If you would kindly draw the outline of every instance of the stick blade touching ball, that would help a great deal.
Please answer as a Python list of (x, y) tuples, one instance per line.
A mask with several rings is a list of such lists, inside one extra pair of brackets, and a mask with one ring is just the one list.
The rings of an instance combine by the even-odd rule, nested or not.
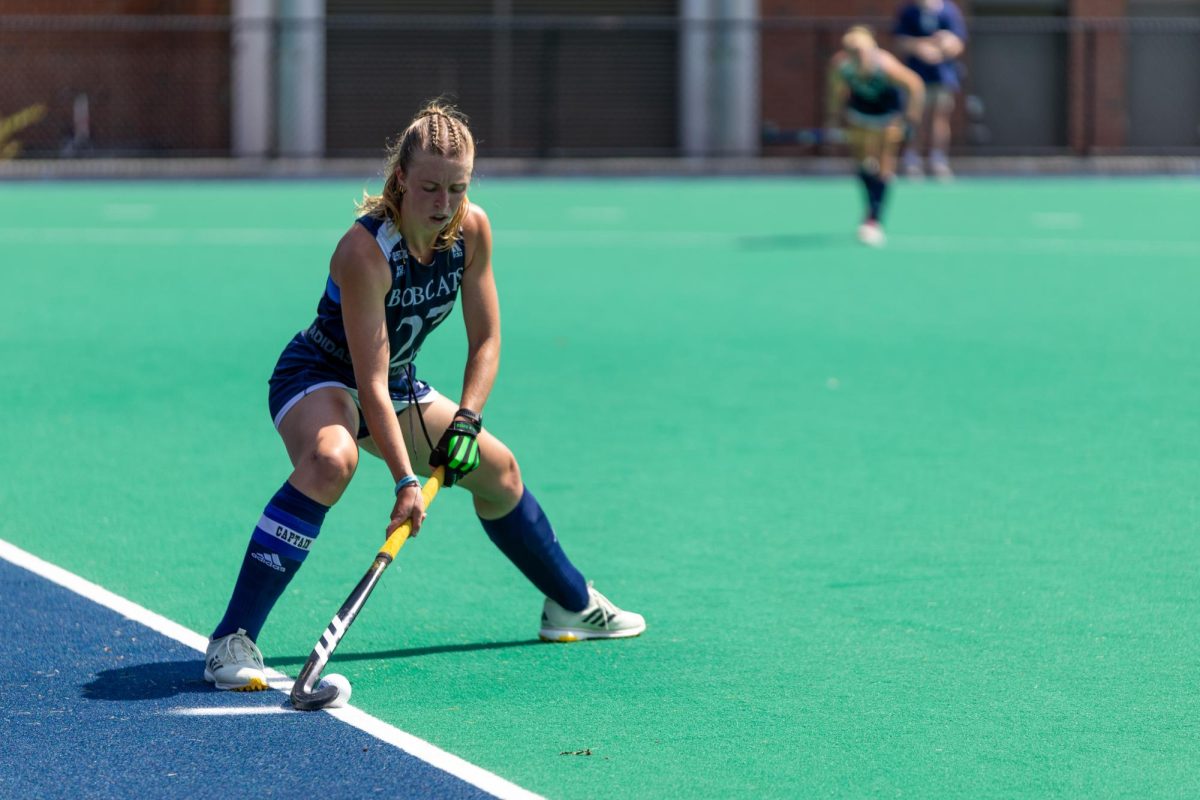
[(320, 683), (311, 691), (293, 691), (291, 700), (296, 710), (306, 711), (320, 710), (330, 708), (341, 708), (347, 705), (351, 695), (352, 687), (347, 677), (337, 673), (332, 673), (321, 678)]
[(338, 700), (339, 690), (337, 686), (330, 685), (324, 680), (321, 685), (310, 692), (302, 692), (292, 691), (291, 700), (294, 708), (303, 711), (320, 710), (329, 707)]
[(322, 688), (329, 686), (334, 688), (336, 693), (334, 697), (325, 707), (328, 708), (340, 708), (345, 707), (348, 703), (351, 695), (352, 689), (350, 682), (346, 676), (337, 673), (333, 673), (323, 677), (322, 682)]
[[(332, 674), (318, 684), (318, 677), (342, 638), (351, 626), (384, 572), (411, 533), (411, 521), (405, 521), (390, 534), (366, 573), (335, 615), (310, 654), (292, 687), (291, 700), (296, 710), (307, 711), (342, 707), (348, 702), (351, 688), (349, 682), (344, 676)], [(421, 489), (426, 509), (430, 506), (444, 479), (444, 466), (438, 466)]]

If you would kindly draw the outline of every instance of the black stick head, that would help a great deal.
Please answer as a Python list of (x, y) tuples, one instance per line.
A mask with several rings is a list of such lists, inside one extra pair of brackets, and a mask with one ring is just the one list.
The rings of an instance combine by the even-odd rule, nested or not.
[(294, 708), (303, 711), (321, 710), (337, 699), (339, 691), (337, 686), (327, 684), (310, 691), (302, 685), (302, 681), (298, 680), (293, 686), (291, 693), (291, 700)]

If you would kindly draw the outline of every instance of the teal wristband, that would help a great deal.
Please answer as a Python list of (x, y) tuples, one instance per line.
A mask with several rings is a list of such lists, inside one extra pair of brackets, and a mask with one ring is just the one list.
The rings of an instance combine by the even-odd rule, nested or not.
[(402, 478), (396, 483), (395, 492), (398, 495), (401, 490), (410, 486), (419, 486), (419, 479), (414, 475), (409, 474)]

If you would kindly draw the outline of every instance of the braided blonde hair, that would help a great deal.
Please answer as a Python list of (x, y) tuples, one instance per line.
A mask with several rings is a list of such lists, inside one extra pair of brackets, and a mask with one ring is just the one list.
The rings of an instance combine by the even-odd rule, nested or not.
[(878, 46), (873, 31), (869, 26), (863, 25), (855, 25), (849, 29), (843, 37), (842, 42), (843, 47), (848, 49), (855, 46), (865, 46), (872, 49)]
[[(407, 127), (388, 147), (385, 169), (387, 177), (381, 195), (371, 195), (365, 192), (362, 200), (357, 206), (359, 214), (389, 220), (398, 230), (401, 216), (400, 211), (403, 193), (400, 188), (396, 170), (407, 171), (415, 154), (421, 152), (452, 158), (461, 157), (470, 162), (474, 159), (475, 145), (465, 116), (451, 104), (438, 100), (429, 102), (420, 110)], [(465, 196), (455, 214), (438, 235), (434, 244), (434, 250), (449, 250), (459, 237), (469, 209), (469, 200)]]

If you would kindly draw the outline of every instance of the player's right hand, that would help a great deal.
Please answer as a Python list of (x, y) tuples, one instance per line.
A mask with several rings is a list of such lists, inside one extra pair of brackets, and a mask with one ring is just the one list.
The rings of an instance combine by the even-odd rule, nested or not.
[(385, 538), (407, 521), (411, 520), (412, 526), (410, 536), (416, 536), (426, 515), (423, 495), (419, 484), (413, 484), (402, 489), (397, 493), (389, 524), (386, 530)]

